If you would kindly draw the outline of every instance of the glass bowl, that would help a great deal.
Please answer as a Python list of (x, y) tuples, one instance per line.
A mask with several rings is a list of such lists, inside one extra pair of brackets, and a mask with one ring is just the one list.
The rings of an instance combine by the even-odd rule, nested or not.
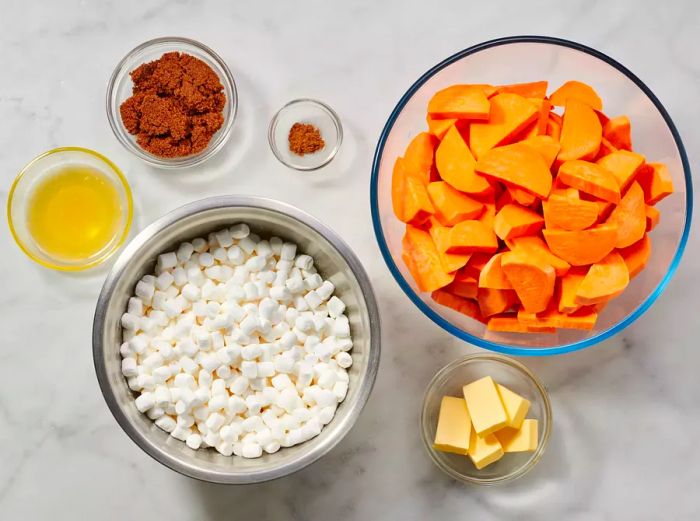
[[(341, 122), (336, 112), (329, 106), (317, 100), (304, 98), (291, 101), (282, 107), (271, 120), (268, 131), (268, 140), (272, 151), (276, 158), (286, 166), (298, 170), (307, 171), (317, 170), (328, 164), (334, 158), (342, 143), (343, 133)], [(288, 138), (291, 127), (297, 122), (311, 124), (318, 128), (325, 143), (323, 148), (312, 154), (298, 155), (290, 151)]]
[[(40, 155), (25, 166), (15, 179), (9, 193), (7, 207), (7, 214), (10, 230), (14, 239), (23, 252), (34, 261), (48, 268), (64, 271), (79, 271), (98, 265), (119, 249), (126, 239), (132, 222), (133, 206), (131, 191), (126, 179), (117, 166), (104, 156), (94, 151), (78, 147), (64, 147), (51, 150)], [(69, 261), (52, 256), (40, 248), (33, 239), (27, 225), (27, 214), (34, 188), (39, 181), (68, 165), (82, 165), (96, 169), (110, 181), (117, 190), (121, 208), (120, 221), (110, 241), (99, 251), (85, 259)]]
[[(440, 370), (429, 383), (425, 394), (421, 416), (421, 436), (428, 454), (436, 465), (449, 476), (463, 482), (484, 485), (489, 485), (507, 482), (521, 477), (535, 466), (544, 453), (550, 436), (552, 421), (551, 405), (545, 387), (531, 371), (518, 361), (504, 356), (491, 354), (478, 354), (457, 359)], [(506, 387), (530, 401), (531, 405), (526, 417), (538, 420), (538, 446), (534, 452), (507, 453), (498, 461), (480, 470), (476, 469), (469, 457), (435, 450), (433, 446), (442, 396), (462, 397), (462, 386), (489, 375), (498, 383)]]
[[(238, 108), (238, 97), (235, 81), (226, 63), (210, 48), (194, 40), (178, 37), (163, 37), (147, 41), (130, 51), (117, 65), (109, 81), (106, 96), (107, 114), (110, 125), (119, 142), (129, 151), (150, 165), (163, 168), (179, 168), (195, 166), (204, 162), (218, 152), (229, 138)], [(122, 103), (132, 95), (132, 83), (130, 73), (143, 63), (157, 60), (166, 52), (179, 52), (188, 54), (205, 62), (218, 76), (224, 88), (226, 103), (223, 110), (224, 121), (222, 126), (213, 136), (206, 149), (196, 154), (178, 158), (163, 158), (147, 152), (137, 144), (136, 137), (128, 132), (122, 123), (119, 108)]]
[[(402, 97), (388, 119), (377, 145), (372, 170), (370, 194), (374, 230), (383, 256), (392, 274), (408, 297), (434, 322), (461, 339), (490, 350), (515, 355), (547, 355), (570, 352), (593, 345), (624, 329), (650, 307), (666, 286), (678, 265), (687, 241), (692, 214), (692, 192), (690, 166), (680, 137), (669, 115), (659, 100), (643, 82), (622, 65), (599, 51), (566, 40), (536, 36), (518, 36), (489, 41), (464, 50), (442, 61), (419, 78)], [(601, 96), (610, 115), (627, 114), (631, 121), (635, 149), (651, 160), (667, 163), (676, 192), (658, 204), (662, 219), (651, 235), (653, 247), (646, 269), (633, 279), (628, 288), (602, 311), (592, 331), (564, 330), (554, 334), (540, 333), (517, 334), (488, 331), (483, 324), (434, 302), (428, 293), (420, 293), (401, 258), (401, 244), (405, 226), (393, 215), (391, 197), (391, 179), (393, 164), (413, 136), (426, 129), (426, 105), (433, 92), (455, 83), (485, 83), (498, 84), (545, 80), (554, 88), (568, 80), (577, 79), (591, 84)]]

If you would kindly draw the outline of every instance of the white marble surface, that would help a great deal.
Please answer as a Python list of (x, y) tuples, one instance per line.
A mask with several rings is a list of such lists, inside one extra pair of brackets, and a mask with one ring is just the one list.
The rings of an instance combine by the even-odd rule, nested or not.
[[(0, 226), (0, 331), (0, 519), (151, 519), (192, 520), (237, 519), (360, 520), (391, 519), (686, 520), (700, 518), (698, 454), (700, 379), (698, 375), (700, 323), (697, 318), (700, 247), (693, 236), (679, 272), (657, 304), (637, 323), (607, 343), (570, 356), (524, 360), (549, 386), (555, 414), (554, 433), (547, 454), (531, 475), (511, 485), (487, 489), (461, 486), (440, 474), (421, 449), (418, 431), (419, 406), (427, 380), (446, 362), (474, 350), (436, 327), (403, 296), (381, 259), (370, 226), (368, 187), (371, 156), (383, 122), (406, 87), (428, 67), (457, 50), (486, 39), (511, 34), (549, 34), (579, 40), (618, 58), (650, 85), (675, 119), (692, 160), (699, 154), (700, 5), (693, 1), (567, 2), (357, 2), (75, 1), (15, 2), (3, 0), (0, 4), (0, 194), (5, 200), (12, 177), (32, 156), (58, 145), (82, 145), (104, 152), (125, 170), (136, 196), (136, 231), (165, 212), (195, 198), (224, 193), (260, 194), (290, 202), (325, 220), (347, 240), (361, 258), (374, 283), (383, 318), (383, 358), (375, 390), (356, 427), (327, 457), (296, 475), (272, 483), (236, 488), (205, 484), (178, 475), (147, 457), (123, 434), (107, 410), (93, 373), (90, 338), (92, 311), (105, 271), (73, 276), (51, 272), (30, 263), (12, 243), (6, 226)], [(178, 173), (150, 170), (120, 147), (108, 126), (104, 110), (104, 87), (115, 63), (137, 43), (159, 35), (188, 35), (215, 48), (229, 64), (239, 85), (241, 106), (233, 137), (224, 151), (198, 172)], [(275, 109), (298, 95), (317, 97), (330, 103), (342, 117), (347, 137), (338, 158), (318, 175), (302, 174), (285, 169), (273, 158), (266, 141), (266, 126)]]

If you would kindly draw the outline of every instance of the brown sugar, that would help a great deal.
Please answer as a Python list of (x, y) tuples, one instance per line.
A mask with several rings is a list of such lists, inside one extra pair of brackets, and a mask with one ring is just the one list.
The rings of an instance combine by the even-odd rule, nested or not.
[(122, 122), (129, 133), (135, 135), (139, 146), (154, 155), (167, 158), (182, 157), (198, 153), (205, 149), (213, 136), (224, 124), (223, 111), (226, 101), (224, 89), (217, 74), (203, 61), (190, 55), (171, 51), (157, 60), (143, 64), (130, 73), (133, 84), (133, 95), (121, 104), (120, 111)]
[(321, 149), (325, 146), (325, 142), (321, 136), (319, 129), (313, 125), (299, 122), (293, 124), (289, 132), (288, 138), (290, 151), (298, 155), (302, 155), (314, 153)]

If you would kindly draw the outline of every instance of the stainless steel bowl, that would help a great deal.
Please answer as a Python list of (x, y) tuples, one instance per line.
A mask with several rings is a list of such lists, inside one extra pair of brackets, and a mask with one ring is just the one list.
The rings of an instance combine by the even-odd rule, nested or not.
[[(328, 452), (346, 435), (357, 419), (371, 392), (378, 368), (380, 353), (380, 326), (377, 306), (369, 280), (358, 259), (342, 239), (318, 220), (287, 204), (265, 199), (245, 196), (222, 196), (201, 200), (184, 206), (164, 216), (146, 228), (129, 243), (117, 260), (105, 282), (98, 300), (93, 325), (93, 357), (99, 385), (113, 415), (129, 437), (147, 453), (161, 463), (183, 474), (206, 481), (231, 484), (255, 483), (282, 477), (307, 466)], [(354, 343), (353, 354), (354, 363), (349, 371), (349, 390), (346, 398), (339, 406), (335, 417), (317, 437), (305, 443), (256, 459), (223, 456), (213, 450), (192, 450), (160, 429), (134, 406), (134, 396), (121, 372), (120, 344), (121, 340), (120, 318), (138, 280), (144, 275), (153, 271), (157, 255), (175, 247), (181, 242), (216, 230), (237, 222), (247, 222), (252, 230), (262, 236), (275, 235), (298, 244), (301, 250), (313, 256), (320, 273), (335, 284), (337, 294), (346, 304)]]

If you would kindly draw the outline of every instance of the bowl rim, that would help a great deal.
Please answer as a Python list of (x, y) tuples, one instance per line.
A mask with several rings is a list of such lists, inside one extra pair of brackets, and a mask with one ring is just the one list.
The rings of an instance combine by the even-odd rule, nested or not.
[[(41, 266), (58, 271), (71, 272), (82, 271), (101, 264), (117, 251), (127, 239), (133, 219), (133, 198), (130, 186), (126, 178), (119, 168), (107, 157), (93, 150), (87, 148), (74, 146), (68, 146), (51, 149), (37, 156), (22, 168), (13, 181), (7, 199), (7, 218), (10, 231), (15, 242), (27, 257)], [(122, 229), (114, 235), (119, 238), (112, 246), (90, 261), (77, 264), (63, 264), (56, 261), (40, 257), (31, 252), (17, 231), (12, 216), (15, 192), (21, 181), (32, 166), (45, 158), (67, 152), (75, 152), (91, 156), (102, 162), (115, 176), (119, 184), (123, 188), (126, 202), (125, 221)]]
[[(355, 424), (367, 402), (375, 383), (380, 360), (381, 344), (380, 314), (370, 280), (359, 259), (343, 239), (319, 220), (292, 205), (271, 199), (254, 196), (229, 195), (210, 197), (186, 204), (160, 217), (141, 231), (124, 249), (108, 274), (99, 295), (93, 319), (92, 342), (93, 362), (99, 386), (110, 411), (127, 436), (153, 459), (179, 473), (202, 481), (225, 484), (245, 484), (262, 482), (280, 478), (298, 471), (313, 463), (333, 449), (349, 432)], [(135, 254), (156, 234), (186, 217), (207, 211), (232, 207), (256, 208), (284, 214), (321, 234), (345, 260), (360, 286), (365, 302), (369, 319), (369, 348), (365, 385), (359, 389), (357, 402), (343, 418), (338, 418), (342, 423), (337, 436), (327, 438), (321, 443), (284, 467), (265, 469), (247, 474), (231, 474), (226, 472), (196, 468), (162, 451), (159, 446), (138, 431), (118, 403), (115, 393), (109, 383), (108, 370), (105, 362), (103, 338), (107, 308), (117, 283)]]
[[(311, 98), (298, 98), (285, 103), (274, 115), (270, 121), (268, 128), (268, 142), (274, 156), (285, 166), (296, 170), (309, 172), (318, 170), (329, 164), (335, 157), (340, 148), (343, 138), (343, 128), (340, 118), (333, 108), (327, 104), (319, 100)], [(336, 130), (337, 137), (335, 146), (330, 151), (325, 159), (317, 165), (300, 165), (291, 163), (284, 158), (280, 151), (275, 138), (274, 133), (282, 113), (288, 108), (301, 103), (308, 103), (319, 107), (327, 112)]]
[[(117, 64), (109, 79), (106, 92), (106, 109), (108, 121), (115, 136), (124, 148), (149, 165), (160, 168), (167, 169), (187, 168), (201, 164), (221, 150), (230, 137), (238, 110), (238, 92), (234, 78), (226, 62), (213, 49), (202, 43), (186, 37), (170, 36), (165, 36), (148, 40), (131, 49)], [(223, 77), (214, 71), (220, 78), (225, 90), (230, 89), (231, 95), (227, 102), (230, 106), (229, 116), (222, 127), (216, 134), (220, 134), (215, 141), (211, 141), (203, 151), (189, 156), (173, 158), (161, 158), (147, 152), (130, 140), (119, 115), (115, 112), (112, 100), (115, 94), (118, 76), (126, 69), (131, 66), (136, 55), (150, 47), (162, 44), (171, 44), (175, 46), (191, 46), (196, 48), (208, 57), (223, 70)], [(186, 49), (178, 49), (178, 52), (186, 52)]]
[[(373, 159), (370, 183), (370, 203), (374, 232), (382, 255), (392, 275), (403, 291), (416, 306), (436, 324), (456, 337), (480, 347), (499, 353), (521, 356), (543, 356), (573, 352), (597, 344), (621, 331), (640, 317), (656, 300), (666, 287), (677, 268), (687, 243), (692, 217), (693, 197), (691, 171), (687, 155), (679, 133), (669, 114), (660, 101), (644, 82), (622, 64), (604, 53), (580, 43), (555, 37), (535, 35), (521, 35), (493, 39), (474, 45), (456, 53), (429, 69), (405, 92), (391, 113), (380, 135)], [(386, 140), (397, 118), (408, 101), (418, 89), (437, 72), (462, 58), (486, 49), (514, 43), (541, 43), (565, 47), (583, 52), (601, 60), (619, 71), (634, 83), (651, 101), (662, 116), (672, 135), (682, 162), (686, 188), (686, 204), (685, 221), (682, 236), (672, 260), (665, 275), (656, 287), (632, 313), (608, 329), (590, 337), (574, 342), (552, 347), (526, 348), (494, 342), (473, 335), (453, 325), (425, 304), (404, 278), (390, 253), (381, 225), (378, 198), (378, 187), (379, 167)]]
[[(425, 390), (421, 411), (420, 422), (421, 439), (431, 459), (438, 468), (451, 477), (462, 482), (480, 485), (493, 485), (512, 481), (524, 475), (537, 465), (544, 454), (551, 435), (553, 420), (551, 401), (546, 387), (538, 377), (526, 366), (522, 362), (500, 354), (486, 353), (476, 353), (456, 359), (441, 368), (430, 381)], [(427, 411), (427, 404), (430, 393), (438, 382), (447, 377), (457, 368), (479, 361), (486, 361), (509, 366), (515, 369), (534, 385), (540, 396), (544, 410), (544, 417), (538, 422), (542, 435), (542, 439), (532, 456), (521, 466), (507, 474), (493, 478), (481, 478), (468, 476), (455, 471), (452, 467), (445, 465), (437, 458), (436, 451), (432, 445), (432, 441), (428, 438)]]

